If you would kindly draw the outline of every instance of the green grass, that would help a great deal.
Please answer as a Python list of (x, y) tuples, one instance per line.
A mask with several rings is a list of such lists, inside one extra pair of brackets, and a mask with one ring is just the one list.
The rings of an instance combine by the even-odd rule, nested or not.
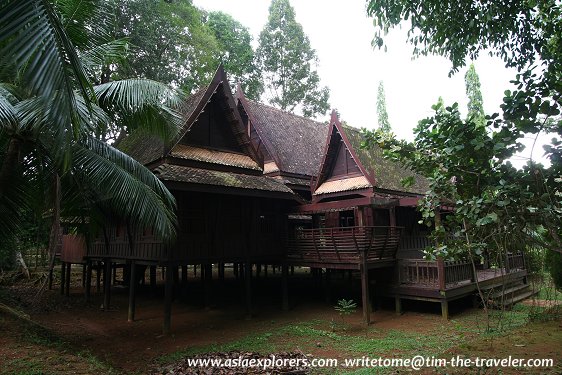
[[(486, 322), (484, 310), (473, 310), (460, 314), (454, 319), (436, 326), (433, 331), (426, 333), (417, 332), (407, 328), (384, 330), (378, 328), (376, 324), (357, 331), (337, 330), (333, 332), (329, 321), (314, 320), (284, 325), (274, 328), (268, 328), (224, 344), (216, 344), (189, 348), (160, 357), (159, 362), (164, 365), (186, 357), (204, 353), (236, 351), (245, 351), (259, 353), (263, 355), (284, 351), (292, 351), (298, 348), (305, 353), (314, 353), (319, 347), (334, 350), (342, 358), (351, 358), (365, 356), (400, 357), (407, 358), (417, 355), (438, 357), (452, 347), (470, 348), (474, 341), (502, 336), (529, 323), (533, 313), (545, 310), (534, 306), (518, 304), (508, 311), (489, 310), (489, 328)], [(397, 369), (385, 368), (353, 369), (352, 374), (375, 374), (392, 372)], [(320, 371), (314, 370), (315, 373), (330, 374), (341, 373), (341, 369), (324, 369)]]

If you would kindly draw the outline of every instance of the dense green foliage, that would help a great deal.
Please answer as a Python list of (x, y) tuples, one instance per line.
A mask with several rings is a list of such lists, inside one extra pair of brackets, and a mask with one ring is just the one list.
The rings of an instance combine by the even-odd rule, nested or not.
[(473, 64), (471, 64), (465, 75), (465, 80), (466, 92), (468, 99), (468, 113), (467, 118), (470, 119), (480, 126), (485, 126), (486, 124), (485, 114), (483, 106), (483, 100), (481, 90), (481, 86), (480, 82), (479, 77)]
[[(519, 141), (526, 135), (536, 136), (540, 133), (562, 136), (562, 122), (559, 116), (562, 105), (562, 13), (559, 1), (519, 1), (511, 3), (464, 1), (438, 1), (370, 0), (367, 7), (369, 15), (374, 17), (377, 28), (374, 45), (383, 46), (382, 34), (405, 20), (410, 20), (409, 41), (414, 44), (414, 55), (434, 53), (448, 57), (452, 63), (452, 73), (463, 66), (467, 57), (474, 59), (485, 49), (519, 71), (513, 82), (518, 86), (514, 92), (506, 91), (502, 106), (503, 116), (495, 114), (487, 118), (487, 126), (482, 126), (474, 115), (462, 121), (455, 104), (448, 108), (438, 105), (434, 116), (421, 121), (415, 131), (416, 139), (411, 143), (398, 140), (391, 135), (368, 133), (367, 144), (376, 142), (386, 149), (387, 155), (400, 161), (430, 179), (431, 189), (420, 208), (425, 221), (430, 224), (438, 206), (455, 206), (455, 212), (448, 216), (444, 226), (436, 228), (435, 235), (441, 245), (433, 255), (454, 256), (480, 255), (485, 252), (501, 261), (506, 252), (525, 249), (531, 245), (562, 252), (562, 143), (555, 137), (545, 148), (545, 155), (552, 165), (546, 168), (532, 160), (522, 169), (512, 167), (508, 159), (523, 148)], [(475, 104), (475, 83), (469, 91), (471, 102)]]
[(258, 70), (256, 69), (254, 51), (251, 45), (252, 38), (247, 27), (244, 26), (229, 15), (222, 12), (209, 12), (206, 23), (212, 32), (218, 43), (220, 61), (223, 63), (231, 83), (240, 83), (244, 92), (245, 96), (251, 99), (258, 99), (261, 91), (263, 90)]
[(327, 87), (320, 87), (320, 78), (315, 68), (317, 64), (317, 58), (315, 50), (311, 48), (310, 41), (303, 31), (302, 26), (295, 20), (295, 12), (288, 0), (272, 0), (269, 10), (268, 21), (259, 36), (259, 46), (256, 52), (257, 60), (257, 65), (261, 72), (266, 96), (272, 104), (282, 109), (292, 112), (299, 110), (306, 116), (325, 114), (329, 108), (329, 91)]
[(119, 64), (116, 68), (120, 77), (143, 77), (174, 85), (189, 92), (208, 82), (212, 74), (217, 69), (219, 58), (219, 46), (209, 27), (203, 23), (203, 13), (193, 5), (190, 0), (166, 1), (142, 0), (125, 0), (117, 2), (118, 6), (117, 22), (115, 34), (116, 38), (127, 38), (131, 46), (131, 50), (127, 57), (126, 64)]
[[(157, 178), (146, 168), (101, 140), (108, 126), (141, 128), (164, 135), (173, 135), (180, 117), (173, 108), (179, 105), (180, 99), (175, 91), (163, 84), (145, 79), (130, 79), (101, 83), (105, 68), (121, 61), (126, 45), (124, 41), (114, 39), (111, 32), (113, 8), (110, 3), (80, 0), (12, 0), (2, 2), (0, 10), (0, 237), (5, 244), (20, 238), (30, 211), (37, 217), (58, 217), (58, 202), (62, 202), (62, 213), (75, 218), (89, 217), (90, 225), (105, 224), (108, 213), (128, 220), (134, 227), (152, 226), (163, 238), (172, 239), (175, 234), (174, 198)], [(62, 196), (57, 194), (59, 178)]]
[(557, 289), (562, 291), (562, 254), (557, 252), (551, 251), (547, 251), (545, 259), (545, 263), (552, 277), (554, 284)]
[(380, 80), (377, 93), (377, 100), (376, 104), (378, 119), (378, 129), (383, 131), (390, 132), (391, 130), (391, 126), (389, 122), (388, 115), (386, 107), (386, 101), (383, 82)]

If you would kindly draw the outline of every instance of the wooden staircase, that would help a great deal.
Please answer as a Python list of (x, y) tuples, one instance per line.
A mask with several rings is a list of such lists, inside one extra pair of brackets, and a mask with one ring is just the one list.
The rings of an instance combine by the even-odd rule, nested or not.
[(516, 303), (528, 298), (538, 293), (538, 291), (532, 289), (530, 284), (526, 283), (525, 279), (518, 279), (506, 284), (497, 284), (488, 286), (481, 291), (491, 307), (499, 309), (509, 309)]

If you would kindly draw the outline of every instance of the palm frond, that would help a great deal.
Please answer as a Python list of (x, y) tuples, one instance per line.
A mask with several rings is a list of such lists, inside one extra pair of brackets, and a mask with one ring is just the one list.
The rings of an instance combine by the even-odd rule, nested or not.
[(52, 123), (57, 125), (56, 134), (62, 138), (66, 132), (77, 130), (71, 128), (78, 123), (74, 118), (76, 111), (76, 105), (74, 93), (76, 87), (84, 97), (90, 97), (92, 93), (91, 87), (76, 51), (61, 22), (57, 13), (48, 0), (5, 0), (0, 7), (0, 43), (3, 47), (0, 51), (0, 67), (5, 68), (15, 66), (21, 73), (22, 83), (28, 90), (34, 94), (48, 99), (52, 107), (49, 113), (53, 115)]
[(164, 239), (171, 241), (175, 236), (176, 230), (175, 199), (158, 178), (149, 170), (129, 156), (110, 146), (93, 138), (88, 138), (72, 147), (73, 167), (72, 172), (80, 176), (81, 180), (86, 182), (86, 186), (97, 193), (111, 208), (116, 213), (138, 228), (151, 227)]
[(93, 86), (101, 106), (117, 114), (116, 122), (120, 122), (130, 131), (140, 128), (152, 134), (156, 134), (165, 139), (171, 139), (177, 132), (183, 120), (177, 109), (182, 101), (182, 93), (162, 83), (147, 79), (126, 79)]

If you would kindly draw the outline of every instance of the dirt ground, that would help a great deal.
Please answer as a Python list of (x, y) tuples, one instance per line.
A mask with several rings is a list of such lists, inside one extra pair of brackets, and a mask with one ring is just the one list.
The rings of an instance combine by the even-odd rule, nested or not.
[[(127, 323), (127, 288), (117, 286), (113, 288), (110, 311), (100, 310), (103, 295), (94, 293), (90, 304), (85, 304), (82, 289), (78, 283), (72, 288), (70, 297), (61, 296), (57, 290), (49, 291), (46, 295), (50, 308), (30, 313), (30, 317), (67, 342), (62, 351), (47, 347), (39, 340), (17, 340), (14, 326), (7, 320), (0, 320), (0, 326), (4, 334), (0, 335), (0, 365), (3, 358), (13, 361), (37, 354), (53, 362), (50, 366), (60, 373), (104, 373), (102, 361), (125, 373), (144, 373), (155, 366), (161, 356), (182, 350), (226, 343), (241, 339), (253, 333), (268, 332), (309, 321), (323, 322), (327, 331), (329, 321), (341, 319), (333, 309), (335, 302), (327, 303), (324, 289), (304, 278), (294, 278), (290, 285), (291, 309), (287, 312), (281, 311), (280, 280), (274, 277), (254, 281), (253, 314), (249, 320), (246, 315), (243, 284), (231, 278), (224, 286), (214, 285), (211, 307), (204, 307), (200, 279), (193, 277), (188, 283), (188, 298), (178, 296), (173, 304), (172, 319), (172, 335), (162, 336), (163, 308), (162, 287), (153, 295), (148, 288), (139, 288), (135, 322)], [(494, 357), (515, 356), (562, 359), (562, 321), (551, 321), (525, 326), (504, 337), (474, 339), (474, 335), (467, 335), (467, 344), (461, 341), (442, 354), (447, 355)], [(445, 334), (443, 330), (455, 330), (456, 317), (462, 320), (474, 313), (467, 305), (460, 302), (451, 306), (452, 320), (445, 323), (440, 316), (438, 304), (405, 304), (406, 313), (398, 317), (388, 306), (372, 314), (372, 336), (394, 330), (418, 333), (420, 337)], [(331, 301), (344, 297), (358, 300), (358, 286), (342, 278), (342, 288), (332, 288)], [(365, 331), (361, 321), (361, 309), (346, 318), (347, 335), (362, 335)], [(315, 357), (342, 357), (341, 353), (320, 342), (305, 346)]]

